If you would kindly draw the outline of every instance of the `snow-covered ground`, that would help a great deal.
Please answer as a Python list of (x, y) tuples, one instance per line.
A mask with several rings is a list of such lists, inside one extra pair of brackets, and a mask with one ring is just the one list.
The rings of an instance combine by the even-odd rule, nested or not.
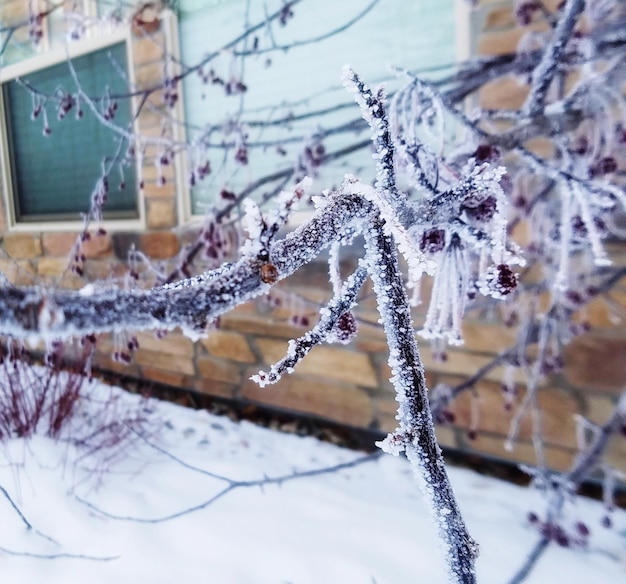
[[(0, 491), (0, 581), (15, 584), (205, 583), (218, 584), (397, 584), (407, 582), (434, 584), (447, 581), (431, 521), (405, 461), (387, 455), (332, 473), (287, 480), (280, 485), (248, 486), (213, 478), (184, 464), (239, 481), (275, 477), (354, 461), (363, 455), (311, 439), (288, 435), (161, 402), (149, 401), (150, 417), (161, 424), (150, 444), (136, 437), (124, 456), (108, 456), (104, 449), (89, 457), (63, 443), (41, 437), (11, 441), (3, 446), (0, 483), (33, 527), (30, 531), (6, 497)], [(537, 540), (537, 532), (525, 520), (529, 510), (541, 512), (542, 506), (538, 492), (451, 467), (450, 475), (471, 532), (481, 545), (477, 580), (482, 584), (508, 582)], [(531, 583), (604, 584), (626, 583), (626, 511), (615, 511), (612, 530), (599, 526), (604, 513), (600, 503), (579, 499), (568, 508), (570, 526), (581, 519), (592, 529), (587, 550), (551, 546), (527, 581)], [(118, 412), (137, 407), (138, 398), (124, 393), (115, 398)], [(209, 505), (204, 504), (229, 485), (231, 489)], [(168, 520), (150, 522), (194, 508), (201, 507)], [(93, 392), (119, 392), (96, 385)], [(97, 473), (87, 473), (83, 467), (95, 467)]]

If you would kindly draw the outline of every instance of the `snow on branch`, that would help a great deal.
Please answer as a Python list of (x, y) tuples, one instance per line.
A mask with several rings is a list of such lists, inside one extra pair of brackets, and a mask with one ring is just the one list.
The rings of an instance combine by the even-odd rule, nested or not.
[(450, 582), (470, 584), (475, 582), (474, 563), (478, 553), (478, 546), (469, 534), (455, 499), (444, 465), (441, 451), (435, 437), (433, 421), (429, 406), (424, 372), (413, 330), (413, 325), (408, 302), (398, 262), (395, 244), (391, 236), (385, 235), (381, 219), (374, 219), (365, 234), (369, 273), (374, 284), (378, 305), (390, 352), (389, 363), (392, 373), (391, 380), (396, 390), (396, 399), (399, 405), (398, 414), (399, 428), (379, 444), (385, 451), (396, 455), (404, 451), (411, 464), (415, 476), (432, 513), (441, 539), (448, 568)]
[(308, 354), (313, 347), (327, 341), (337, 340), (341, 343), (352, 338), (356, 332), (356, 324), (350, 310), (355, 303), (357, 294), (368, 276), (365, 266), (359, 266), (355, 272), (350, 276), (339, 292), (320, 312), (320, 318), (316, 326), (298, 339), (289, 341), (287, 355), (271, 367), (269, 372), (261, 371), (250, 378), (262, 387), (278, 382), (284, 373), (291, 373), (296, 365)]
[[(0, 323), (4, 333), (17, 338), (37, 337), (54, 338), (102, 332), (117, 332), (132, 329), (171, 329), (179, 327), (192, 338), (201, 335), (215, 318), (247, 300), (267, 292), (271, 284), (288, 276), (310, 261), (323, 249), (349, 229), (353, 223), (371, 212), (371, 205), (361, 197), (340, 192), (329, 194), (324, 200), (323, 206), (309, 222), (280, 240), (272, 243), (268, 261), (254, 257), (246, 256), (236, 262), (192, 278), (146, 290), (123, 290), (117, 289), (95, 290), (91, 287), (79, 291), (49, 290), (38, 287), (19, 288), (7, 285), (0, 287)], [(264, 266), (272, 266), (272, 283), (266, 282)]]

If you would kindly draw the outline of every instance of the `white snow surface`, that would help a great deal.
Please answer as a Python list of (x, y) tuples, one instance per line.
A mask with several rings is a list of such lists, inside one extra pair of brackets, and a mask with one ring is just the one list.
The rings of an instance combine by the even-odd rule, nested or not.
[[(106, 451), (79, 460), (81, 451), (39, 435), (29, 440), (13, 439), (2, 446), (0, 482), (34, 528), (54, 539), (56, 544), (27, 528), (0, 491), (0, 581), (13, 584), (207, 583), (218, 584), (395, 584), (410, 582), (437, 584), (447, 581), (432, 522), (405, 459), (386, 456), (336, 473), (287, 481), (280, 485), (235, 489), (205, 508), (159, 524), (111, 519), (81, 503), (77, 496), (111, 514), (148, 519), (162, 517), (204, 503), (227, 484), (190, 469), (139, 439), (126, 449), (127, 455), (105, 463)], [(149, 399), (150, 416), (160, 424), (151, 442), (191, 465), (240, 481), (332, 466), (363, 455), (309, 438), (282, 433)], [(450, 468), (451, 480), (471, 533), (479, 543), (478, 580), (481, 584), (508, 583), (537, 540), (537, 530), (527, 524), (526, 515), (531, 509), (541, 515), (542, 503), (539, 492), (489, 478), (464, 469)], [(568, 506), (568, 522), (583, 521), (591, 528), (588, 550), (549, 547), (526, 583), (607, 584), (626, 582), (626, 511), (614, 511), (612, 530), (599, 526), (604, 511), (600, 503), (580, 498)], [(116, 558), (107, 561), (69, 557), (50, 559), (12, 555), (5, 550), (45, 555), (69, 554)], [(120, 402), (136, 409), (138, 398), (114, 388)], [(110, 392), (95, 382), (89, 392)], [(95, 465), (100, 472), (91, 474), (83, 468)]]

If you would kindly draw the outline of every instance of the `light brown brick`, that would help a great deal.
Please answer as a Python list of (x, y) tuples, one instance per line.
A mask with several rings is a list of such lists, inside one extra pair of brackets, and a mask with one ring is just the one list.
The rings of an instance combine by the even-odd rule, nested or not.
[(92, 232), (89, 239), (82, 242), (82, 253), (88, 258), (102, 258), (111, 255), (113, 251), (111, 234), (107, 232), (105, 235), (98, 235)]
[(479, 98), (481, 107), (488, 109), (519, 109), (523, 104), (528, 93), (528, 86), (522, 83), (518, 79), (511, 77), (505, 77), (483, 85), (479, 92)]
[(587, 419), (596, 424), (601, 425), (607, 422), (613, 412), (616, 405), (616, 401), (607, 396), (587, 395), (586, 397), (586, 409), (584, 414)]
[(147, 37), (140, 38), (134, 41), (132, 46), (133, 58), (133, 62), (135, 66), (157, 61), (163, 58), (164, 54), (163, 47), (163, 40), (162, 35), (151, 35)]
[(158, 369), (173, 372), (183, 373), (189, 375), (193, 375), (195, 371), (192, 359), (186, 356), (170, 354), (166, 352), (159, 352), (142, 349), (140, 345), (140, 349), (135, 352), (134, 359), (139, 365), (152, 367)]
[(242, 396), (252, 401), (274, 406), (281, 409), (307, 413), (352, 426), (369, 426), (373, 415), (371, 402), (365, 391), (355, 387), (334, 383), (330, 380), (325, 381), (318, 379), (307, 378), (296, 375), (284, 376), (278, 384), (261, 389), (256, 383), (250, 380), (246, 381), (242, 390)]
[(461, 347), (462, 350), (467, 350), (479, 352), (491, 353), (495, 354), (501, 352), (503, 348), (510, 347), (514, 345), (516, 341), (516, 330), (504, 326), (473, 320), (466, 320), (463, 324), (463, 335), (464, 343)]
[(355, 342), (356, 350), (369, 353), (388, 354), (388, 347), (387, 342), (381, 327), (377, 329), (368, 325), (364, 325), (359, 321), (359, 332)]
[(0, 273), (4, 275), (10, 282), (16, 285), (30, 285), (34, 283), (35, 271), (30, 262), (25, 260), (19, 261), (8, 259), (0, 258)]
[(75, 232), (51, 232), (42, 234), (43, 254), (51, 256), (68, 256), (74, 247), (77, 241), (78, 233), (74, 231)]
[(14, 259), (28, 259), (40, 256), (42, 253), (42, 248), (41, 239), (39, 234), (14, 233), (4, 234), (3, 241), (3, 246), (7, 254)]
[(170, 228), (175, 226), (176, 222), (176, 215), (175, 200), (158, 200), (152, 200), (148, 202), (147, 223), (149, 228), (156, 229)]
[(4, 0), (0, 5), (0, 21), (4, 25), (10, 25), (26, 19), (28, 16), (28, 2), (24, 2), (23, 0)]
[(163, 73), (163, 63), (159, 62), (155, 63), (150, 63), (135, 68), (135, 83), (138, 90), (146, 89), (153, 87), (161, 82)]
[(565, 348), (565, 376), (571, 384), (582, 389), (605, 391), (620, 394), (626, 386), (626, 337), (619, 331), (613, 331), (602, 334), (593, 332), (576, 338)]
[(193, 388), (199, 392), (207, 395), (228, 398), (234, 398), (239, 385), (221, 381), (217, 381), (213, 379), (197, 378), (193, 381)]
[(241, 362), (246, 363), (252, 363), (256, 362), (256, 357), (250, 348), (247, 340), (245, 336), (237, 333), (220, 330), (215, 330), (210, 332), (206, 339), (201, 339), (200, 342), (212, 356)]
[(468, 375), (492, 361), (492, 358), (484, 355), (476, 355), (457, 350), (447, 351), (447, 360), (443, 362), (434, 359), (431, 349), (425, 341), (421, 341), (419, 349), (423, 365), (426, 370), (430, 372), (440, 372), (450, 374)]
[(179, 252), (179, 242), (177, 236), (173, 232), (167, 231), (151, 232), (142, 234), (140, 240), (140, 248), (150, 259), (168, 259), (173, 257)]
[(106, 371), (112, 371), (123, 375), (137, 378), (141, 377), (139, 369), (135, 363), (126, 364), (113, 360), (110, 353), (98, 351), (95, 356), (94, 361), (95, 367)]
[(165, 179), (167, 180), (166, 185), (160, 185), (153, 181), (144, 181), (144, 186), (142, 191), (147, 201), (149, 202), (154, 199), (164, 200), (169, 199), (173, 199), (176, 195), (176, 187), (174, 181)]
[(512, 6), (497, 6), (488, 11), (483, 22), (483, 30), (489, 30), (501, 28), (512, 28), (516, 23), (513, 11)]
[(154, 382), (174, 387), (188, 387), (190, 378), (189, 376), (179, 372), (166, 371), (145, 366), (141, 368), (141, 375), (143, 379), (148, 379)]
[[(455, 415), (455, 425), (469, 430), (472, 420), (472, 406), (478, 413), (477, 423), (480, 431), (497, 434), (504, 438), (508, 435), (512, 423), (526, 392), (520, 387), (518, 396), (511, 411), (506, 411), (500, 384), (495, 382), (481, 381), (475, 387), (479, 398), (474, 398), (470, 392), (466, 391), (456, 398), (449, 408)], [(575, 446), (576, 423), (574, 417), (575, 413), (580, 413), (578, 403), (563, 390), (552, 388), (539, 390), (537, 399), (541, 418), (541, 432), (546, 444), (571, 448)], [(520, 440), (531, 440), (533, 433), (532, 410), (528, 409), (522, 418), (518, 436)]]
[(141, 349), (145, 349), (152, 352), (159, 353), (166, 353), (170, 355), (183, 357), (192, 360), (194, 353), (194, 345), (192, 341), (179, 332), (171, 332), (167, 334), (162, 338), (157, 338), (152, 331), (141, 331), (136, 334), (137, 340)]
[[(343, 349), (324, 346), (317, 346), (297, 365), (297, 372), (302, 375), (313, 375), (333, 379), (367, 387), (375, 388), (379, 385), (376, 373), (367, 355)], [(266, 364), (273, 364), (285, 356), (287, 349), (286, 343), (273, 339), (261, 338), (256, 340), (256, 344), (260, 351)]]
[(477, 46), (477, 51), (479, 55), (483, 56), (487, 55), (492, 56), (511, 54), (515, 53), (522, 37), (530, 31), (536, 32), (546, 30), (546, 25), (543, 23), (537, 23), (526, 27), (516, 27), (506, 30), (483, 33), (480, 37)]
[(110, 278), (120, 277), (128, 271), (126, 264), (115, 260), (96, 260), (88, 259), (84, 264), (84, 272), (86, 280), (104, 280)]
[[(174, 187), (173, 180), (175, 175), (174, 168), (174, 164), (162, 165), (159, 170), (152, 161), (146, 160), (145, 159), (141, 174), (144, 181), (144, 195), (146, 195), (146, 189), (149, 188), (149, 193), (153, 196), (169, 196), (170, 190)], [(162, 175), (167, 181), (172, 183), (169, 188), (166, 189), (167, 184), (160, 188), (156, 183), (157, 179)], [(149, 186), (153, 184), (154, 190)]]
[(202, 356), (197, 358), (196, 365), (198, 373), (202, 378), (211, 380), (237, 384), (242, 380), (243, 374), (239, 365), (225, 360)]
[(37, 271), (39, 275), (47, 277), (54, 277), (58, 276), (68, 269), (68, 259), (64, 257), (42, 257), (37, 263)]
[[(528, 442), (517, 442), (511, 451), (505, 449), (504, 442), (501, 438), (490, 436), (479, 432), (475, 440), (464, 440), (463, 448), (470, 452), (474, 452), (491, 455), (497, 458), (516, 462), (520, 462), (531, 465), (536, 465), (537, 461), (534, 446)], [(545, 460), (548, 467), (553, 470), (564, 471), (569, 469), (575, 457), (575, 451), (561, 448), (549, 447), (545, 447), (544, 452)]]

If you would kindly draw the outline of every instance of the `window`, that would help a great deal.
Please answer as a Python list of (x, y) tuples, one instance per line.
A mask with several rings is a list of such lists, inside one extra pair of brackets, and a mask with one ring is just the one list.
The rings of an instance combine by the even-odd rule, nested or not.
[[(81, 214), (89, 211), (92, 192), (105, 167), (110, 167), (108, 199), (104, 209), (104, 219), (138, 219), (137, 175), (135, 165), (124, 160), (125, 146), (120, 144), (120, 135), (102, 123), (85, 103), (76, 105), (60, 120), (55, 105), (37, 97), (24, 84), (33, 88), (42, 95), (75, 92), (76, 86), (66, 55), (62, 50), (55, 61), (42, 68), (41, 56), (3, 71), (0, 96), (3, 132), (2, 140), (4, 188), (13, 223), (81, 220)], [(71, 57), (71, 62), (83, 91), (88, 95), (100, 98), (107, 95), (124, 94), (129, 91), (127, 41), (123, 40)], [(133, 119), (131, 99), (117, 100), (114, 124), (122, 128), (130, 127)], [(39, 103), (42, 112), (32, 119)], [(48, 63), (55, 58), (46, 55)]]

